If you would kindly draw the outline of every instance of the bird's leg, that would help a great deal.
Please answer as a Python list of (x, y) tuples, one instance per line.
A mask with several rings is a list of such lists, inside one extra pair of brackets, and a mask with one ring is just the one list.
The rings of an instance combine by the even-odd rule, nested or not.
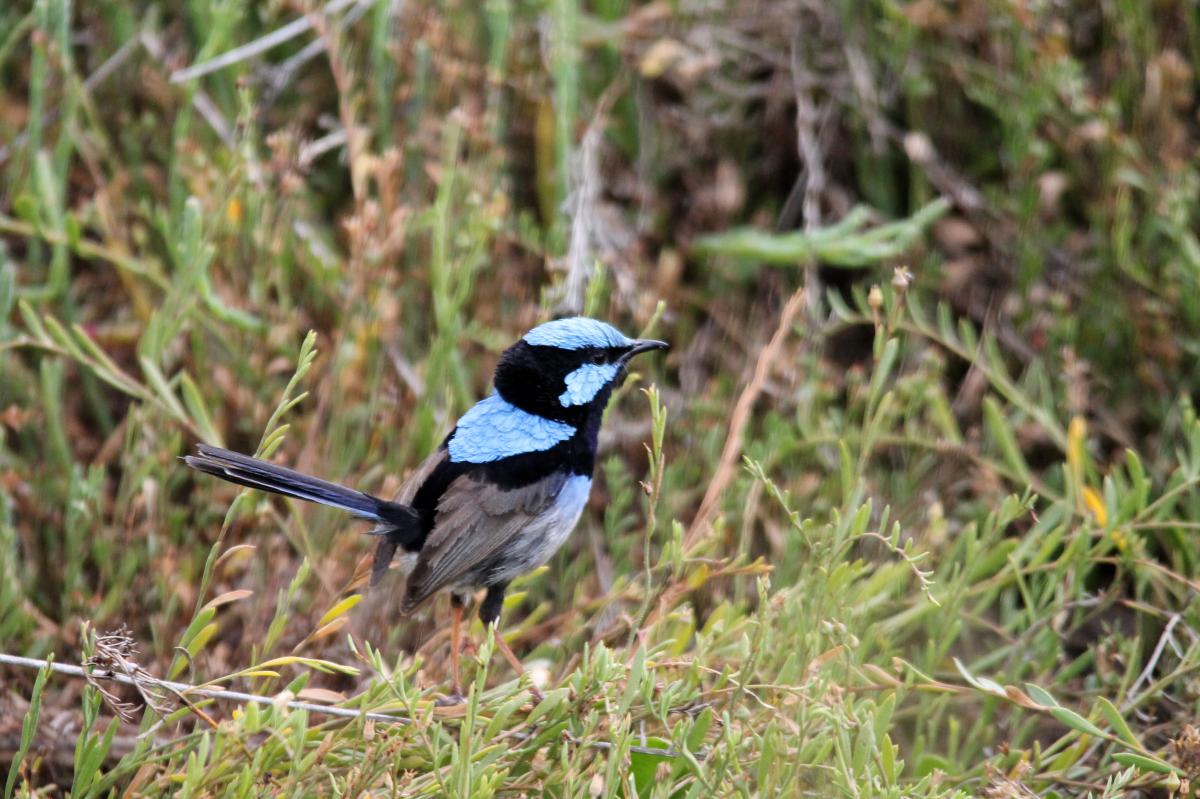
[[(498, 623), (492, 627), (495, 644), (514, 669), (519, 676), (525, 676), (526, 672), (521, 662), (503, 639), (500, 630)], [(530, 690), (535, 702), (539, 703), (544, 699), (544, 695), (536, 685), (530, 681)]]
[[(510, 664), (519, 677), (524, 677), (526, 672), (522, 664), (502, 637), (499, 624), (499, 618), (507, 585), (490, 586), (480, 607), (479, 616), (485, 627), (490, 627), (496, 647)], [(531, 693), (535, 701), (540, 703), (544, 698), (542, 692), (531, 681), (530, 686)]]
[(453, 693), (455, 697), (462, 697), (460, 673), (461, 626), (464, 613), (464, 606), (461, 600), (457, 595), (452, 593), (450, 598), (452, 615), (451, 644), (452, 688)]

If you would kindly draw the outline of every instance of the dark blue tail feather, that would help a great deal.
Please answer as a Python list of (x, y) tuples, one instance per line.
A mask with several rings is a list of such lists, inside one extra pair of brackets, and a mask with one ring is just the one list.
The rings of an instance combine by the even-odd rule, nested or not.
[(182, 458), (189, 467), (240, 485), (341, 509), (359, 518), (378, 522), (387, 527), (378, 531), (401, 544), (419, 536), (420, 522), (419, 514), (409, 506), (388, 501), (242, 454), (205, 444), (198, 444), (198, 454)]

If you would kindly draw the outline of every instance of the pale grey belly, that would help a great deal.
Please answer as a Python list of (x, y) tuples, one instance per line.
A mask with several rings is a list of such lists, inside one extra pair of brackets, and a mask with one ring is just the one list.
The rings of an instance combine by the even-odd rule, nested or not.
[(590, 492), (591, 478), (583, 475), (573, 475), (565, 481), (556, 499), (547, 509), (532, 520), (494, 556), (464, 578), (459, 585), (464, 588), (504, 584), (546, 563), (567, 539), (575, 527), (586, 504)]

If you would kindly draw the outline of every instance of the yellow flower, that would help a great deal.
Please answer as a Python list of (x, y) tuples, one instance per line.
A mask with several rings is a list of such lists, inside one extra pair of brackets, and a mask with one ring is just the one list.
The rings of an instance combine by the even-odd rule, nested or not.
[(1078, 480), (1082, 479), (1087, 431), (1086, 420), (1081, 416), (1074, 416), (1069, 425), (1067, 435), (1067, 460), (1072, 476)]
[(1115, 546), (1119, 552), (1124, 553), (1129, 549), (1129, 542), (1128, 538), (1123, 530), (1119, 528), (1112, 531), (1112, 539)]
[(1084, 486), (1082, 490), (1083, 501), (1085, 505), (1100, 526), (1105, 526), (1107, 523), (1107, 509), (1099, 493), (1090, 487)]

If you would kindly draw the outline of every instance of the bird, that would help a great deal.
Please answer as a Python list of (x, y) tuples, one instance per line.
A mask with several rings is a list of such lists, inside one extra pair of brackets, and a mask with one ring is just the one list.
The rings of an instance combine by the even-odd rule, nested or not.
[(639, 354), (669, 348), (662, 340), (628, 338), (609, 323), (579, 315), (536, 325), (502, 353), (493, 374), (493, 391), (463, 414), (437, 448), (418, 466), (390, 501), (236, 452), (203, 443), (182, 459), (189, 467), (239, 485), (336, 508), (375, 524), (371, 531), (378, 539), (371, 567), (371, 586), (377, 585), (394, 564), (407, 581), (398, 614), (406, 617), (441, 592), (449, 592), (452, 617), (451, 636), (452, 700), (462, 700), (459, 664), (464, 612), (482, 589), (478, 617), (520, 679), (526, 670), (500, 634), (499, 620), (507, 587), (515, 579), (546, 563), (568, 538), (582, 514), (590, 494), (602, 417), (614, 390), (624, 381), (630, 361)]

